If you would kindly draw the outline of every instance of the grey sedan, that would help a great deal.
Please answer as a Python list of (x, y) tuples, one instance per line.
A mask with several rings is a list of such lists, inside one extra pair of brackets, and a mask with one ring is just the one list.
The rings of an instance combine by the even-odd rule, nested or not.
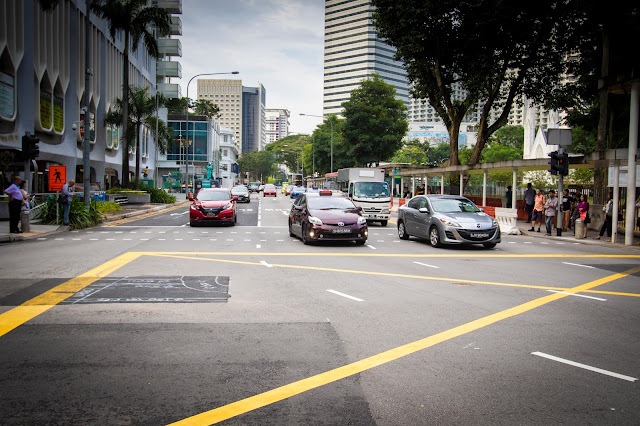
[(485, 213), (467, 198), (461, 196), (445, 195), (424, 195), (414, 197), (406, 204), (400, 207), (398, 211), (398, 233), (400, 238), (405, 240), (412, 236), (428, 239), (432, 247), (438, 247), (444, 244), (481, 244), (487, 248), (493, 248), (501, 241), (499, 225), (495, 219)]

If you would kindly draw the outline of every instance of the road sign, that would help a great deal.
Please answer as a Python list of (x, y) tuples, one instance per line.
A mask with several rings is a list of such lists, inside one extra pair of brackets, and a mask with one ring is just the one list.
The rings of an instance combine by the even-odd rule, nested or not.
[(63, 186), (66, 182), (66, 166), (49, 166), (49, 181), (48, 183), (49, 191), (61, 191)]

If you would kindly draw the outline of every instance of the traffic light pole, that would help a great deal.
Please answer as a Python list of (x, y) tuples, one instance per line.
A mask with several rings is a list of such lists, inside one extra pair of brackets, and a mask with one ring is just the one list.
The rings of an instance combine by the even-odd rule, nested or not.
[[(89, 109), (90, 97), (89, 93), (90, 89), (90, 79), (92, 72), (90, 68), (90, 37), (91, 33), (90, 10), (90, 0), (86, 0), (85, 50), (85, 95), (84, 130), (83, 153), (83, 194), (85, 205), (89, 210), (91, 200), (90, 199), (90, 124)], [(127, 81), (124, 88), (128, 89)], [(126, 135), (126, 125), (124, 125), (125, 130)]]
[[(557, 222), (556, 226), (557, 236), (562, 236), (563, 218), (563, 213), (561, 210), (563, 193), (564, 189), (563, 180), (564, 174), (562, 171), (559, 173), (559, 180), (558, 191), (557, 198), (558, 196), (557, 212), (556, 216), (557, 218)], [(559, 147), (558, 154), (562, 155), (563, 151), (562, 147)]]

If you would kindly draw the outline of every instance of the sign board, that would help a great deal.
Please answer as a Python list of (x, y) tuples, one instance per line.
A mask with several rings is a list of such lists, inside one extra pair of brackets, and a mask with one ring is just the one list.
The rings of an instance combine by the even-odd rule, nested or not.
[(48, 183), (49, 191), (61, 191), (63, 186), (66, 182), (66, 166), (55, 166), (49, 165), (49, 179)]
[(202, 179), (202, 188), (211, 188), (211, 180), (209, 179)]
[(566, 146), (572, 144), (572, 133), (571, 129), (567, 128), (548, 128), (547, 131), (547, 145), (553, 145)]

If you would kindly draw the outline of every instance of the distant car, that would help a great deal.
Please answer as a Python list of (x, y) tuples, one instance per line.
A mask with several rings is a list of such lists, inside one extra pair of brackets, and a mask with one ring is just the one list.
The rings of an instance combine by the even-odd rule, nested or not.
[(264, 187), (263, 192), (263, 197), (270, 196), (276, 197), (277, 195), (277, 190), (275, 186), (275, 185), (270, 184), (266, 184)]
[(287, 185), (285, 189), (285, 192), (286, 196), (290, 196), (292, 191), (295, 186), (291, 185)]
[(299, 237), (304, 244), (321, 241), (342, 241), (349, 240), (354, 241), (359, 245), (365, 244), (368, 236), (368, 229), (366, 220), (361, 213), (361, 209), (355, 206), (352, 201), (344, 197), (334, 197), (329, 190), (329, 194), (301, 194), (295, 201), (290, 213), (288, 226), (290, 236)]
[(236, 196), (238, 197), (237, 201), (239, 202), (243, 202), (250, 203), (250, 195), (249, 191), (247, 187), (243, 185), (239, 185), (232, 188), (231, 191), (232, 196)]
[(282, 194), (286, 194), (286, 192), (288, 185), (282, 185), (281, 188), (281, 192)]
[(190, 226), (195, 226), (203, 224), (209, 224), (224, 223), (233, 226), (237, 222), (236, 205), (237, 197), (232, 195), (230, 190), (225, 188), (203, 188), (198, 193), (193, 203), (190, 207)]
[(260, 186), (259, 184), (258, 191), (258, 192), (262, 192), (264, 189), (265, 185), (261, 184)]
[(259, 186), (260, 186), (259, 182), (250, 182), (248, 188), (250, 192), (259, 192)]
[(300, 194), (304, 194), (306, 192), (306, 188), (303, 186), (296, 186), (292, 188), (290, 196), (292, 198), (297, 198)]
[(497, 221), (485, 213), (467, 198), (461, 196), (443, 195), (420, 195), (414, 197), (406, 204), (400, 207), (398, 211), (398, 234), (400, 239), (407, 240), (410, 236), (414, 236), (428, 239), (432, 247), (438, 247), (444, 244), (455, 244), (460, 245), (481, 244), (487, 248), (494, 248), (501, 240), (500, 229)]

